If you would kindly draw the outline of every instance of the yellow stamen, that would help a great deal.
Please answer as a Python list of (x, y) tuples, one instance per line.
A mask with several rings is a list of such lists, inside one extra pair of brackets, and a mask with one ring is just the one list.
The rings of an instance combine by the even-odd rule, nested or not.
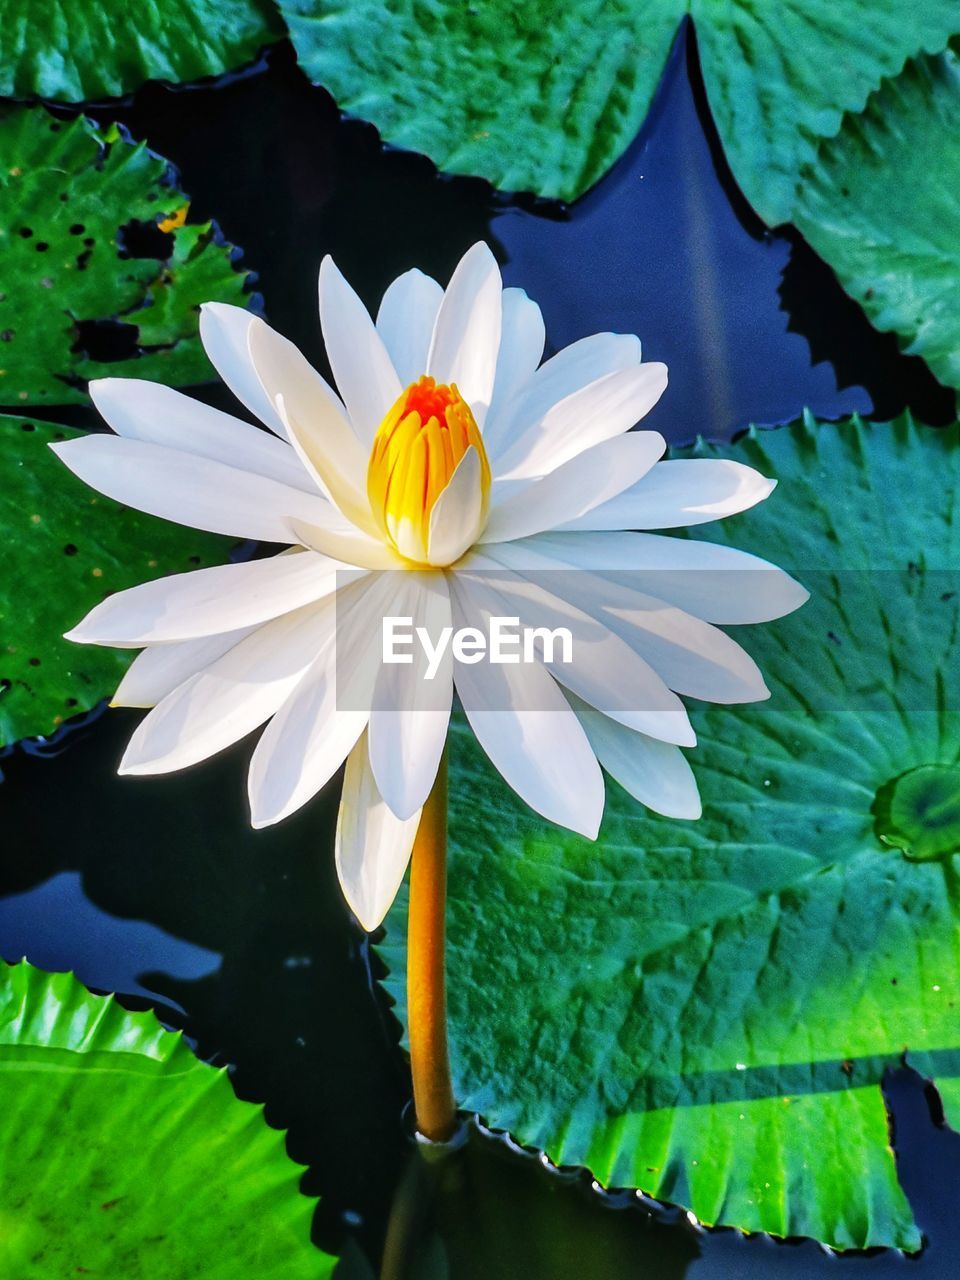
[(385, 416), (374, 440), (368, 467), (367, 488), (373, 514), (387, 538), (403, 556), (419, 563), (428, 563), (428, 545), (431, 514), (438, 499), (450, 481), (460, 461), (470, 448), (476, 449), (480, 462), (481, 506), (485, 513), (490, 485), (490, 471), (482, 438), (472, 412), (455, 385), (437, 385), (432, 377), (424, 376), (407, 388)]

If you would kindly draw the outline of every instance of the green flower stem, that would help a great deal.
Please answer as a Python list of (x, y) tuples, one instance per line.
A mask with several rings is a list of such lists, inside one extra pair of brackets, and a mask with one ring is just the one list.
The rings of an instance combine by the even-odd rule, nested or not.
[(450, 1073), (447, 1031), (445, 965), (446, 856), (447, 834), (447, 759), (445, 750), (431, 794), (424, 807), (412, 854), (409, 899), (409, 942), (407, 972), (410, 1052), (416, 1122), (419, 1133), (431, 1141), (444, 1142), (452, 1136), (456, 1125), (456, 1111)]
[(408, 1280), (413, 1259), (420, 1244), (425, 1238), (427, 1211), (430, 1201), (430, 1184), (427, 1177), (428, 1167), (418, 1152), (413, 1152), (406, 1165), (397, 1187), (388, 1220), (379, 1276), (379, 1280)]

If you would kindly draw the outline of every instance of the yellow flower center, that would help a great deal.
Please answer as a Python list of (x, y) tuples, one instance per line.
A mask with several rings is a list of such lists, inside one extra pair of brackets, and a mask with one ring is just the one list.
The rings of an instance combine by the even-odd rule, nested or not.
[(403, 392), (384, 418), (375, 437), (368, 467), (367, 488), (371, 507), (378, 524), (402, 556), (420, 563), (429, 563), (430, 520), (438, 499), (446, 488), (462, 458), (472, 446), (476, 451), (480, 462), (480, 506), (485, 514), (490, 485), (490, 470), (482, 438), (472, 412), (455, 385), (437, 385), (433, 377), (423, 376)]

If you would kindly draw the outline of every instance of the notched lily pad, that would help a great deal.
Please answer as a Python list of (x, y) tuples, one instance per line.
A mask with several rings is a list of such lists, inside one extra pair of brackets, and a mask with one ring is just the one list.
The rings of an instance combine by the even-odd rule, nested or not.
[(117, 505), (77, 480), (47, 446), (53, 441), (83, 434), (75, 430), (22, 417), (0, 415), (0, 636), (0, 745), (51, 732), (63, 721), (90, 708), (114, 692), (133, 655), (130, 651), (79, 645), (63, 640), (62, 635), (107, 594), (145, 580), (226, 561), (231, 544), (227, 539), (177, 526)]
[(162, 4), (131, 4), (124, 0), (76, 0), (52, 6), (44, 0), (0, 0), (0, 30), (4, 31), (3, 54), (0, 64), (0, 96), (19, 98), (43, 98), (72, 102), (126, 95), (148, 79), (178, 82), (222, 74), (252, 60), (263, 46), (283, 36), (283, 26), (268, 0), (167, 0)]
[[(611, 782), (600, 837), (594, 845), (537, 819), (501, 784), (463, 724), (452, 736), (449, 973), (452, 1062), (459, 1103), (562, 1164), (587, 1166), (605, 1186), (632, 1186), (692, 1210), (700, 1220), (783, 1236), (810, 1235), (840, 1249), (887, 1245), (915, 1251), (921, 1239), (896, 1173), (880, 1081), (904, 1056), (939, 1086), (948, 1118), (960, 1116), (960, 1008), (957, 781), (960, 751), (960, 429), (922, 429), (906, 418), (892, 424), (795, 425), (701, 453), (737, 457), (781, 481), (769, 500), (737, 518), (697, 528), (694, 536), (753, 550), (794, 572), (813, 594), (797, 614), (740, 634), (772, 688), (769, 702), (744, 706), (691, 706), (699, 746), (690, 753), (703, 796), (704, 818), (687, 824), (648, 814)], [(403, 1017), (406, 903), (401, 899), (387, 920), (387, 985)]]
[(261, 1107), (237, 1100), (224, 1069), (214, 1069), (197, 1059), (179, 1035), (164, 1030), (151, 1014), (129, 1014), (111, 998), (93, 996), (69, 974), (45, 974), (25, 963), (0, 967), (0, 1082), (2, 1086), (4, 1143), (0, 1157), (0, 1270), (6, 1275), (31, 1280), (80, 1275), (172, 1280), (234, 1280), (241, 1274), (264, 1280), (322, 1280), (332, 1274), (334, 1260), (310, 1246), (312, 1203), (298, 1192), (299, 1169), (286, 1156), (283, 1136), (266, 1125)]
[(919, 51), (940, 52), (959, 26), (954, 0), (928, 0), (905, 15), (901, 0), (782, 0), (773, 21), (766, 7), (747, 0), (637, 0), (629, 4), (579, 0), (561, 5), (540, 0), (436, 0), (427, 6), (415, 0), (277, 0), (306, 73), (333, 93), (342, 108), (374, 123), (389, 142), (427, 153), (443, 170), (484, 176), (499, 187), (572, 200), (598, 180), (633, 140), (647, 112), (680, 21), (688, 13), (695, 21), (709, 102), (735, 176), (758, 211), (770, 224), (789, 220), (797, 173), (813, 156), (817, 140), (835, 132), (845, 111), (861, 109), (869, 93)]
[(177, 187), (169, 164), (113, 128), (102, 132), (88, 119), (59, 120), (41, 107), (0, 106), (0, 384), (0, 404), (28, 409), (33, 405), (85, 402), (85, 380), (115, 372), (186, 384), (208, 380), (214, 375), (198, 339), (198, 304), (215, 299), (243, 306), (251, 301), (246, 273), (234, 266), (235, 252), (212, 225), (182, 225), (188, 199)]
[(864, 114), (847, 117), (837, 137), (824, 142), (813, 165), (804, 173), (794, 218), (806, 237), (836, 272), (845, 289), (861, 304), (876, 328), (898, 333), (908, 354), (922, 356), (942, 383), (960, 388), (960, 136), (960, 61), (949, 51), (938, 58), (922, 58), (910, 63), (871, 97)]

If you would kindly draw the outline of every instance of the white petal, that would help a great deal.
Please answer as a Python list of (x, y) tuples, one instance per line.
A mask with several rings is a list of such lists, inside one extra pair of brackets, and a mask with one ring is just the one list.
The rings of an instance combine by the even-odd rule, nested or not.
[[(619, 619), (608, 617), (599, 608), (582, 608), (579, 600), (562, 598), (561, 592), (587, 594), (591, 580), (578, 573), (529, 578), (498, 569), (494, 560), (473, 555), (466, 570), (457, 570), (458, 581), (464, 580), (473, 606), (484, 606), (492, 613), (509, 618), (518, 617), (521, 627), (565, 628), (571, 635), (572, 662), (561, 661), (562, 650), (557, 643), (555, 659), (545, 662), (553, 678), (605, 713), (631, 728), (672, 743), (689, 746), (695, 745), (695, 735), (682, 702), (669, 688), (657, 666), (647, 657), (631, 631), (625, 638), (617, 627)], [(587, 596), (586, 605), (595, 603)]]
[(485, 445), (491, 455), (502, 451), (502, 442), (497, 430), (498, 420), (504, 420), (501, 412), (528, 382), (535, 372), (542, 357), (545, 343), (545, 326), (540, 307), (520, 288), (506, 288), (502, 294), (502, 330), (492, 399), (484, 428)]
[[(420, 809), (428, 797), (435, 778), (444, 747), (452, 702), (452, 655), (448, 643), (436, 671), (428, 678), (423, 643), (415, 639), (409, 653), (412, 663), (384, 663), (377, 678), (368, 733), (370, 761), (379, 791), (397, 818), (408, 818)], [(451, 608), (448, 589), (443, 575), (406, 572), (403, 591), (396, 604), (398, 617), (411, 618), (410, 629), (423, 628), (437, 653), (441, 631), (451, 626)]]
[(671, 818), (695, 820), (701, 816), (702, 808), (694, 773), (680, 749), (628, 729), (598, 712), (580, 700), (572, 697), (571, 704), (584, 728), (591, 746), (604, 769), (635, 799), (655, 812)]
[(649, 471), (667, 447), (660, 433), (646, 431), (623, 435), (596, 445), (539, 479), (499, 500), (497, 484), (492, 488), (490, 517), (480, 539), (483, 543), (505, 541), (524, 537), (562, 525), (569, 527), (577, 518), (590, 520), (589, 514), (595, 506), (606, 503)]
[(490, 444), (488, 450), (492, 461), (527, 430), (535, 426), (554, 405), (589, 384), (613, 372), (639, 365), (641, 358), (641, 344), (635, 336), (603, 333), (593, 335), (569, 345), (541, 365), (531, 377), (507, 403), (498, 401), (495, 414), (491, 415), (485, 428), (485, 440), (489, 432)]
[(667, 385), (667, 368), (661, 363), (645, 363), (612, 373), (587, 385), (553, 406), (496, 459), (495, 472), (498, 477), (535, 476), (549, 472), (596, 444), (623, 434), (638, 422), (658, 401)]
[(151, 708), (179, 686), (210, 665), (255, 629), (251, 627), (236, 631), (214, 635), (177, 643), (152, 646), (143, 650), (133, 661), (111, 701), (110, 706), (138, 708)]
[(248, 785), (253, 825), (258, 828), (280, 821), (310, 800), (339, 767), (369, 722), (373, 690), (379, 669), (382, 647), (382, 617), (397, 612), (393, 605), (400, 587), (400, 573), (379, 574), (338, 594), (335, 634), (329, 646), (318, 655), (293, 695), (273, 718), (261, 737), (251, 761)]
[(320, 317), (327, 355), (340, 393), (359, 441), (368, 451), (384, 416), (400, 395), (402, 387), (383, 341), (364, 305), (329, 256), (322, 261), (319, 278)]
[[(455, 663), (454, 679), (463, 708), (479, 743), (505, 780), (532, 809), (558, 824), (595, 839), (605, 802), (602, 776), (584, 732), (557, 684), (542, 665), (496, 665), (485, 661), (475, 665)], [(451, 575), (455, 627), (474, 626), (488, 634), (490, 609), (472, 600), (475, 584), (462, 575)]]
[(470, 406), (478, 425), (482, 427), (492, 396), (501, 339), (501, 299), (502, 285), (499, 266), (486, 243), (478, 242), (465, 253), (451, 277), (438, 313), (427, 363), (427, 372), (440, 383), (454, 383)]
[(342, 890), (348, 904), (364, 929), (371, 932), (381, 924), (394, 900), (409, 862), (420, 820), (420, 810), (404, 821), (396, 818), (378, 792), (369, 762), (366, 743), (363, 738), (350, 753), (345, 773), (336, 836), (336, 867)]
[(285, 439), (284, 429), (271, 400), (266, 397), (249, 359), (247, 340), (248, 327), (255, 316), (243, 308), (227, 304), (211, 302), (202, 305), (199, 325), (201, 340), (207, 355), (217, 372), (236, 397), (261, 421), (277, 434)]
[[(336, 511), (353, 529), (342, 529), (349, 539), (355, 531), (360, 531), (369, 539), (380, 540), (379, 531), (373, 518), (369, 500), (365, 492), (355, 484), (357, 474), (355, 468), (350, 476), (345, 468), (342, 472), (330, 457), (321, 469), (315, 448), (309, 454), (306, 447), (310, 432), (304, 428), (304, 418), (294, 416), (288, 409), (283, 394), (278, 394), (276, 398), (277, 408), (288, 436), (303, 464)], [(351, 427), (344, 418), (344, 424), (356, 444)]]
[(307, 471), (314, 476), (318, 486), (352, 522), (371, 531), (374, 527), (366, 490), (367, 453), (361, 446), (341, 407), (329, 394), (325, 383), (294, 345), (259, 320), (254, 320), (248, 331), (250, 358), (265, 392), (276, 405), (288, 437)]
[(65, 638), (77, 642), (132, 648), (224, 633), (264, 622), (318, 600), (336, 589), (342, 565), (312, 551), (242, 563), (222, 565), (149, 581), (112, 595), (96, 606)]
[(288, 538), (295, 538), (301, 545), (343, 562), (343, 568), (356, 566), (373, 570), (403, 569), (407, 564), (393, 548), (378, 538), (373, 537), (343, 519), (338, 524), (329, 520), (322, 526), (294, 519), (288, 522)]
[(728, 459), (680, 459), (663, 461), (632, 488), (580, 517), (565, 522), (563, 529), (591, 530), (660, 529), (697, 525), (744, 511), (768, 497), (777, 484), (746, 465)]
[(234, 537), (275, 542), (291, 542), (288, 521), (291, 517), (324, 526), (330, 523), (331, 506), (319, 493), (309, 494), (271, 479), (223, 463), (144, 442), (101, 435), (91, 435), (51, 446), (65, 464), (86, 483), (120, 503), (173, 522)]
[(435, 280), (415, 268), (394, 280), (384, 294), (377, 317), (376, 325), (402, 385), (409, 385), (426, 372), (429, 348), (436, 319), (443, 295), (443, 289)]
[(119, 435), (225, 463), (312, 493), (316, 491), (315, 483), (287, 442), (237, 418), (219, 411), (163, 385), (132, 378), (107, 378), (91, 381), (88, 389), (96, 407), (107, 422)]
[[(628, 575), (618, 582), (600, 574), (572, 569), (568, 573), (525, 569), (507, 580), (502, 594), (519, 592), (527, 581), (545, 597), (554, 592), (553, 599), (563, 596), (570, 606), (614, 631), (657, 675), (667, 687), (678, 693), (725, 704), (763, 700), (770, 696), (760, 671), (750, 656), (725, 633), (698, 618), (637, 589)], [(631, 691), (634, 682), (618, 659), (609, 669), (618, 671), (617, 689)], [(631, 727), (682, 745), (692, 745), (692, 741), (669, 737), (643, 724), (633, 723)], [(508, 551), (501, 556), (499, 545), (489, 548), (490, 558), (508, 565), (516, 559)], [(629, 725), (630, 721), (593, 698), (587, 700)], [(467, 562), (467, 568), (482, 564), (476, 555)], [(563, 681), (567, 680), (560, 669), (555, 674)]]
[(119, 770), (123, 774), (158, 774), (184, 768), (208, 757), (239, 740), (275, 713), (299, 682), (317, 652), (333, 635), (337, 612), (332, 599), (266, 623), (164, 699), (142, 721), (130, 741)]
[(430, 517), (428, 536), (428, 563), (443, 566), (452, 563), (477, 540), (483, 524), (483, 497), (480, 459), (476, 449), (471, 446), (464, 453), (446, 486), (437, 499)]
[(646, 595), (630, 586), (607, 582), (591, 574), (575, 573), (572, 578), (571, 590), (577, 604), (592, 616), (607, 622), (616, 633), (658, 673), (668, 687), (681, 694), (712, 702), (731, 704), (763, 700), (770, 696), (762, 675), (752, 658), (733, 640), (717, 628), (656, 598)]
[(708, 622), (723, 625), (767, 622), (791, 613), (809, 599), (809, 592), (784, 571), (758, 557), (730, 547), (686, 538), (646, 533), (603, 531), (595, 532), (546, 533), (527, 540), (501, 545), (497, 558), (513, 569), (578, 569), (610, 575), (613, 580), (668, 602)]

